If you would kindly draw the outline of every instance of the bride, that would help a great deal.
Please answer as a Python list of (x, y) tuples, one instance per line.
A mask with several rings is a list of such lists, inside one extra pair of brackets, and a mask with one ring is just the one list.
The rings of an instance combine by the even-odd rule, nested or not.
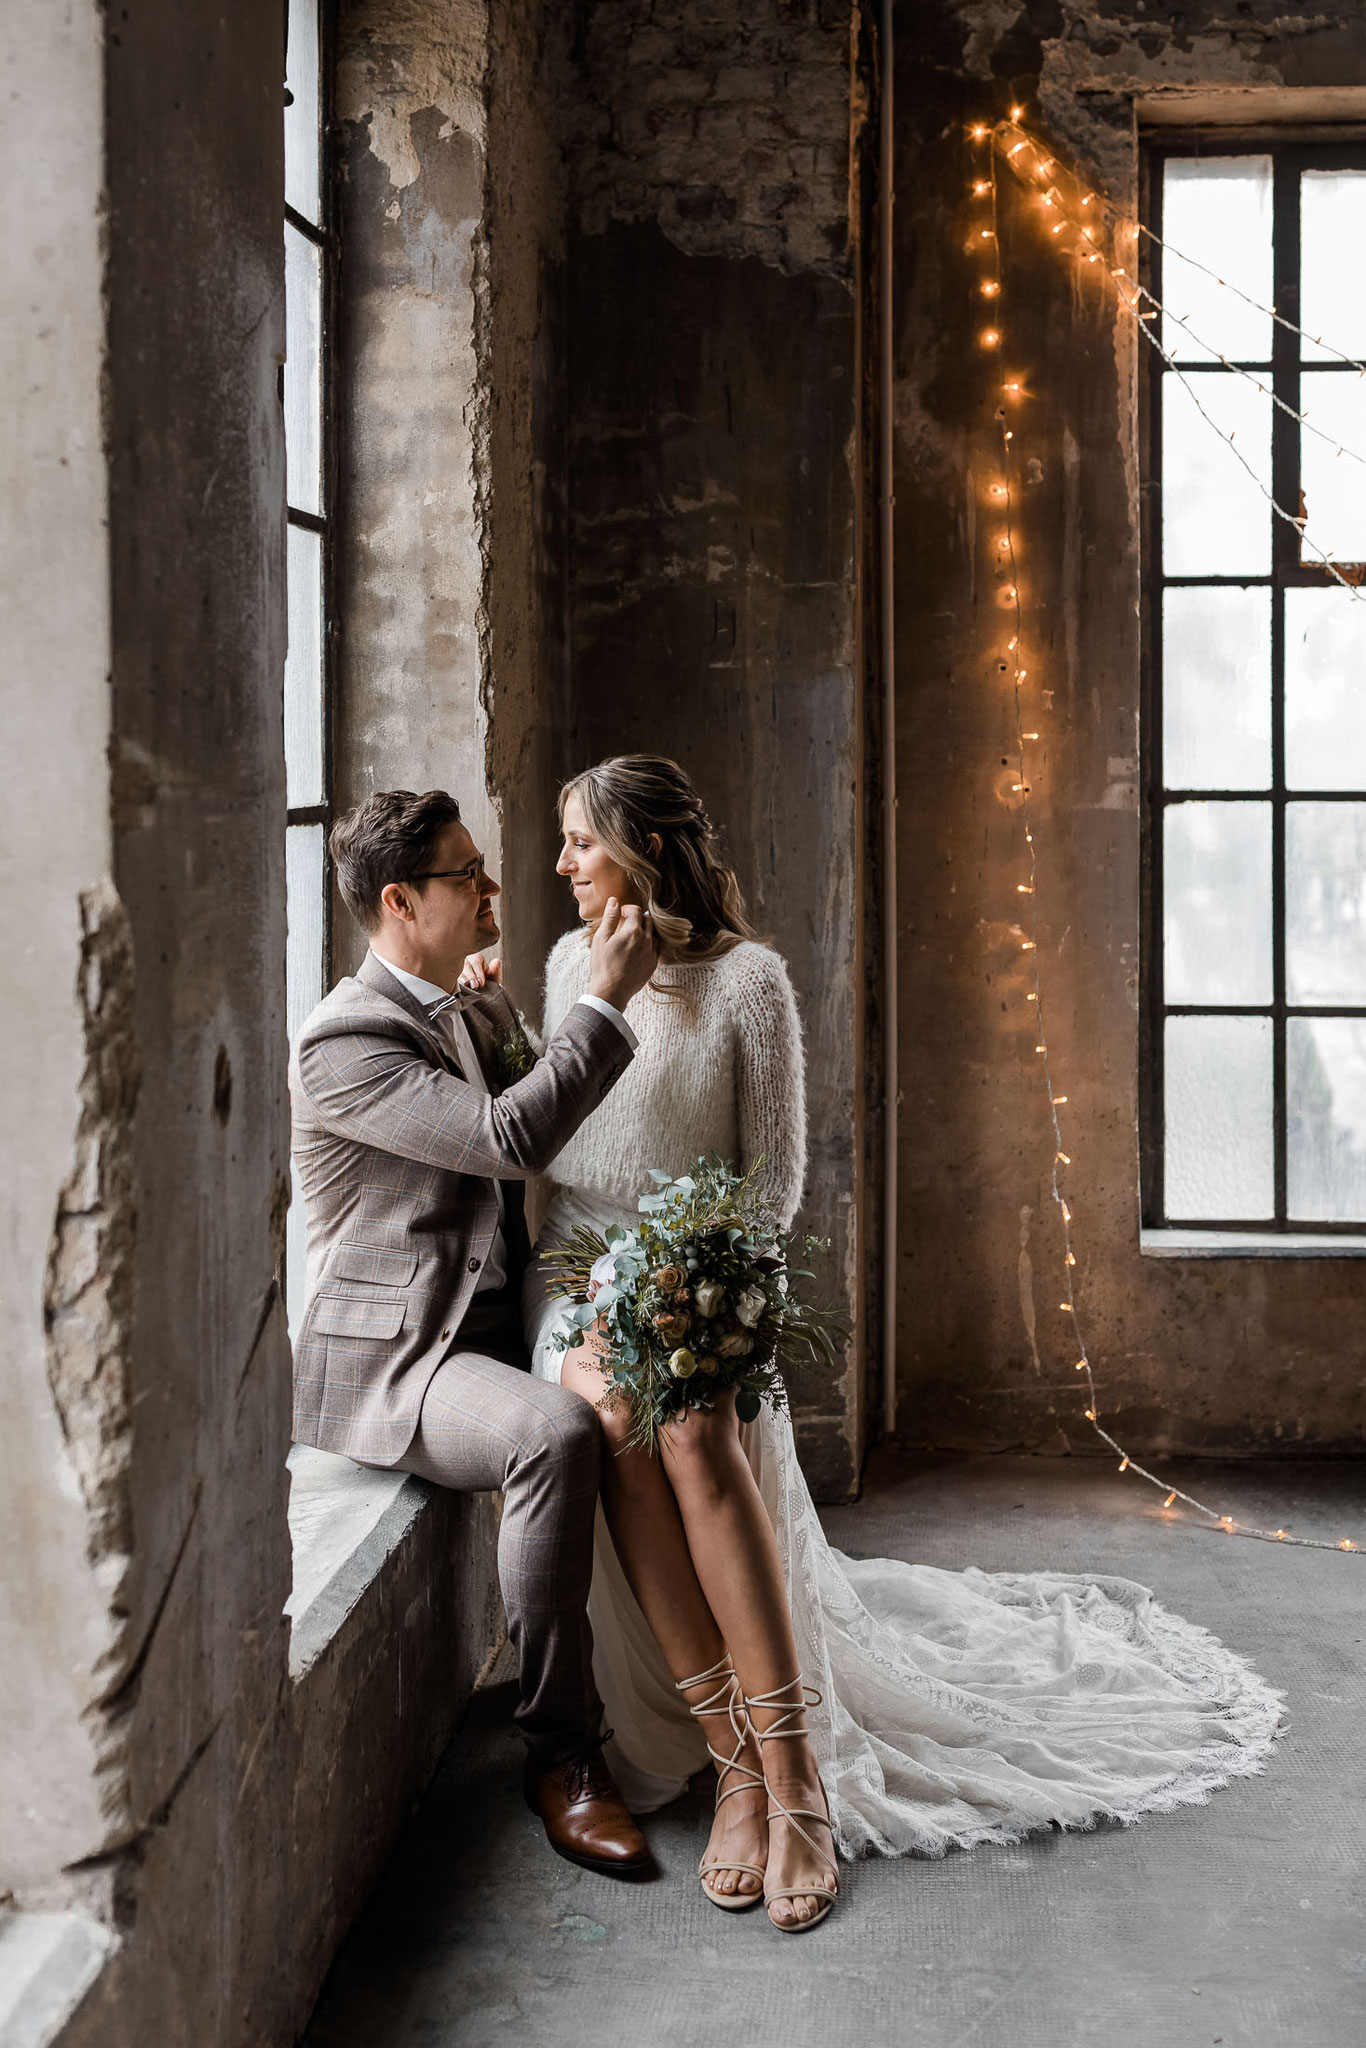
[[(949, 1847), (1011, 1842), (1042, 1826), (1086, 1827), (1202, 1800), (1230, 1778), (1262, 1769), (1276, 1730), (1280, 1700), (1242, 1659), (1127, 1580), (1052, 1573), (990, 1574), (844, 1557), (826, 1542), (795, 1455), (790, 1419), (765, 1407), (755, 1424), (739, 1424), (731, 1394), (669, 1426), (658, 1457), (629, 1445), (630, 1413), (605, 1406), (599, 1344), (563, 1351), (551, 1340), (568, 1306), (533, 1260), (525, 1302), (534, 1369), (597, 1406), (607, 1441), (591, 1612), (597, 1681), (617, 1742), (614, 1770), (630, 1805), (645, 1812), (676, 1796), (710, 1751), (717, 1773), (715, 1821), (699, 1873), (708, 1898), (731, 1911), (763, 1902), (781, 1931), (803, 1931), (827, 1916), (839, 1885), (833, 1853), (941, 1856)], [(677, 1175), (712, 1153), (745, 1170), (759, 1159), (768, 1199), (783, 1228), (799, 1208), (805, 1167), (803, 1068), (799, 1018), (783, 960), (753, 933), (697, 791), (674, 761), (640, 754), (603, 762), (562, 790), (560, 874), (570, 882), (582, 927), (558, 941), (546, 967), (547, 1032), (588, 987), (588, 937), (611, 896), (648, 907), (660, 946), (660, 970), (625, 1013), (640, 1046), (619, 1086), (559, 1155), (539, 1248), (564, 1240), (576, 1226), (632, 1225), (652, 1167)], [(475, 982), (497, 968), (475, 955), (466, 971)]]

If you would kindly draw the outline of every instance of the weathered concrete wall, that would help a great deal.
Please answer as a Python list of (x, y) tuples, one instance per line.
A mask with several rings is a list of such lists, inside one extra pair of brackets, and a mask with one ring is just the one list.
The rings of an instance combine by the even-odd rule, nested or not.
[[(556, 931), (548, 914), (564, 659), (563, 193), (554, 99), (562, 74), (562, 24), (554, 10), (477, 1), (439, 10), (400, 0), (351, 0), (341, 8), (338, 95), (343, 148), (339, 608), (343, 624), (337, 716), (337, 800), (344, 805), (382, 786), (452, 787), (505, 892), (503, 919), (511, 987), (534, 1011), (540, 966)], [(339, 919), (337, 967), (354, 961), (359, 941)]]
[[(1062, 1244), (1048, 1185), (1053, 1146), (1020, 947), (1021, 832), (1010, 792), (1011, 713), (993, 664), (1004, 638), (984, 491), (996, 465), (993, 389), (1000, 371), (972, 340), (983, 324), (967, 187), (977, 172), (966, 129), (1021, 100), (1063, 161), (1131, 207), (1137, 189), (1134, 97), (1183, 86), (1275, 88), (1366, 83), (1366, 26), (1359, 9), (1311, 17), (1266, 5), (979, 6), (940, 1), (897, 9), (896, 483), (903, 1117), (900, 1290), (901, 1434), (941, 1446), (1089, 1450), (1068, 1318), (1059, 1313)], [(1031, 774), (1040, 872), (1040, 953), (1056, 1087), (1067, 1094), (1068, 1191), (1076, 1212), (1077, 1293), (1110, 1425), (1134, 1447), (1200, 1452), (1362, 1447), (1360, 1326), (1366, 1267), (1350, 1260), (1161, 1261), (1140, 1257), (1137, 1134), (1139, 829), (1136, 741), (1139, 677), (1136, 344), (1104, 277), (1079, 283), (1055, 262), (1008, 176), (1002, 181), (1003, 326), (1030, 393), (1017, 436), (1026, 475), (1021, 521), (1041, 718)]]
[[(477, 843), (496, 865), (500, 855), (496, 816), (481, 773), (488, 719), (481, 693), (484, 571), (476, 453), (487, 441), (487, 407), (477, 370), (475, 295), (485, 175), (485, 7), (477, 0), (438, 10), (401, 0), (342, 5), (338, 27), (337, 113), (341, 138), (342, 308), (338, 333), (339, 491), (338, 611), (343, 622), (336, 711), (335, 792), (342, 807), (386, 786), (452, 788)], [(336, 923), (338, 969), (349, 966), (363, 948), (342, 912)]]
[[(0, 1586), (0, 1888), (32, 1905), (61, 1892), (61, 1867), (99, 1848), (120, 1791), (107, 1730), (87, 1709), (112, 1668), (120, 1630), (115, 1608), (126, 1550), (126, 1399), (120, 1358), (106, 1355), (127, 1305), (71, 1253), (112, 1227), (127, 1239), (123, 1189), (100, 1173), (100, 1144), (111, 1133), (100, 1056), (127, 989), (119, 907), (109, 879), (109, 618), (100, 404), (105, 322), (100, 298), (103, 110), (102, 13), (96, 4), (55, 10), (36, 0), (7, 10), (0, 28), (7, 96), (0, 160), (10, 197), (1, 231), (8, 288), (0, 305), (0, 562), (4, 563), (3, 692), (8, 781), (0, 846), (0, 927), (6, 967), (1, 998), (0, 1124), (5, 1134), (0, 1210), (0, 1545), (8, 1562)], [(105, 935), (110, 978), (82, 962), (87, 933)], [(102, 1388), (81, 1370), (94, 1356), (105, 1366)]]
[(813, 1486), (832, 1499), (858, 1483), (866, 1354), (860, 1318), (866, 1222), (857, 1202), (862, 1006), (855, 968), (861, 910), (860, 563), (859, 256), (851, 237), (851, 7), (768, 4), (747, 10), (664, 1), (578, 10), (578, 110), (573, 120), (569, 278), (572, 739), (573, 765), (636, 748), (671, 752), (691, 770), (722, 829), (756, 915), (791, 965), (807, 1030), (811, 1161), (804, 1225), (833, 1239), (822, 1282), (847, 1300), (856, 1323), (843, 1381), (810, 1395), (797, 1412), (799, 1439)]

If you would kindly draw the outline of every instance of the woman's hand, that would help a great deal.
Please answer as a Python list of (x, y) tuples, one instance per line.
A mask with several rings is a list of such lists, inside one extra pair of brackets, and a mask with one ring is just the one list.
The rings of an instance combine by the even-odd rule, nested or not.
[(488, 982), (501, 986), (502, 980), (502, 961), (500, 956), (490, 956), (481, 952), (467, 956), (458, 981), (458, 986), (465, 989), (480, 989)]

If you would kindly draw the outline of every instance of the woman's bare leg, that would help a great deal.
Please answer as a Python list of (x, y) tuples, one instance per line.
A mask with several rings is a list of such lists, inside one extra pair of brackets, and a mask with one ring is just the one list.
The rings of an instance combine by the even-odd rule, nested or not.
[[(777, 1540), (740, 1439), (733, 1395), (722, 1395), (711, 1411), (687, 1410), (663, 1433), (663, 1459), (701, 1593), (731, 1652), (745, 1694), (752, 1698), (784, 1688), (788, 1703), (798, 1696), (792, 1682), (799, 1668)], [(771, 1918), (783, 1924), (801, 1924), (819, 1910), (836, 1883), (830, 1871), (793, 1827), (777, 1824), (772, 1831), (768, 1865), (770, 1884), (780, 1887), (812, 1881), (812, 1893), (772, 1903)], [(786, 1806), (822, 1813), (826, 1810), (813, 1750), (805, 1734), (776, 1738), (766, 1746), (763, 1769), (776, 1798)], [(805, 1731), (804, 1714), (778, 1706), (754, 1711), (755, 1726), (763, 1731), (784, 1717), (784, 1726)], [(806, 1819), (801, 1824), (823, 1846), (828, 1832), (822, 1823)]]
[[(599, 1354), (594, 1335), (584, 1345), (565, 1352), (560, 1383), (597, 1407), (606, 1439), (601, 1485), (604, 1513), (622, 1569), (676, 1682), (710, 1670), (728, 1647), (698, 1580), (678, 1504), (662, 1461), (627, 1445), (632, 1420), (625, 1408), (603, 1409), (607, 1382), (593, 1361)], [(708, 1846), (707, 1859), (723, 1866), (727, 1857), (764, 1869), (767, 1857), (766, 1798), (758, 1785), (735, 1793), (718, 1808)], [(704, 1736), (719, 1755), (730, 1757), (736, 1742), (722, 1699), (716, 1712), (697, 1717)], [(753, 1894), (762, 1888), (754, 1873), (733, 1867), (709, 1872), (708, 1883), (721, 1893)], [(690, 1705), (699, 1704), (718, 1690), (716, 1680), (685, 1690)], [(742, 1760), (758, 1777), (763, 1774), (757, 1747), (751, 1735)], [(742, 1783), (738, 1773), (728, 1783)]]

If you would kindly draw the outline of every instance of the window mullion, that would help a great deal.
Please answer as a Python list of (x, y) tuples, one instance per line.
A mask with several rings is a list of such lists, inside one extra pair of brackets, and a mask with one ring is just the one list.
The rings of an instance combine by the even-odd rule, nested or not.
[[(1287, 1147), (1288, 1089), (1286, 1003), (1286, 866), (1285, 703), (1285, 587), (1287, 576), (1299, 567), (1298, 530), (1273, 514), (1273, 578), (1271, 636), (1272, 741), (1272, 829), (1275, 1171), (1276, 1222), (1279, 1229), (1287, 1229)], [(1279, 506), (1296, 507), (1299, 502), (1299, 433), (1294, 415), (1299, 409), (1299, 338), (1292, 327), (1277, 323), (1273, 329), (1273, 390), (1292, 413), (1275, 407), (1272, 416), (1272, 493)], [(1282, 151), (1275, 156), (1273, 195), (1273, 285), (1275, 309), (1288, 321), (1299, 322), (1299, 166), (1292, 154)]]

